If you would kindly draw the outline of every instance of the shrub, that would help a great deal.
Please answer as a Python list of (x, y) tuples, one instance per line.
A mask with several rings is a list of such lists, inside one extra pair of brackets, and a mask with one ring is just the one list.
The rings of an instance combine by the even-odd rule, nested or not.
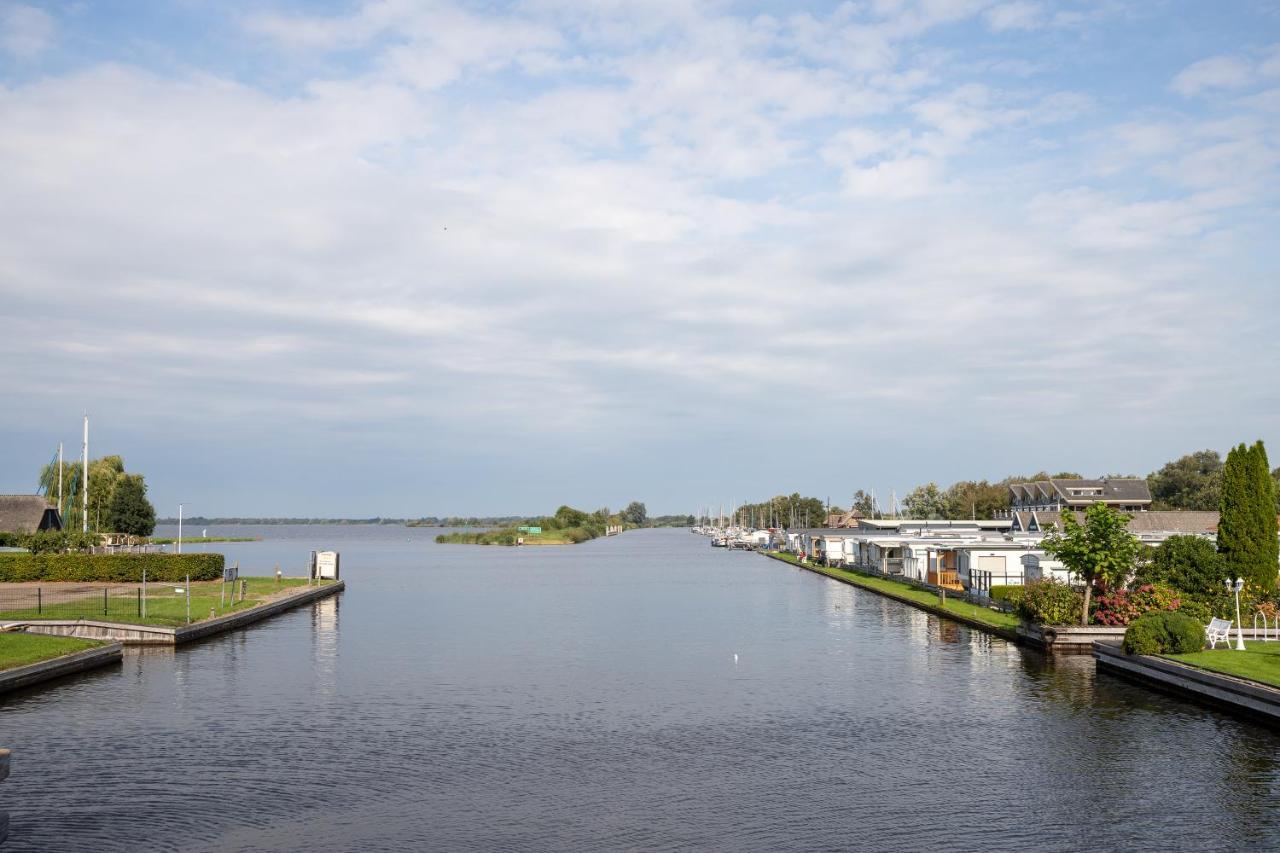
[(73, 551), (86, 552), (99, 542), (99, 537), (94, 534), (65, 529), (60, 531), (56, 530), (41, 531), (23, 536), (21, 540), (21, 545), (33, 554), (59, 553)]
[(1205, 629), (1201, 623), (1186, 614), (1174, 611), (1153, 611), (1133, 621), (1126, 631), (1123, 645), (1126, 653), (1133, 654), (1189, 653), (1203, 649), (1205, 641)]
[(0, 531), (0, 547), (23, 547), (24, 534), (6, 532)]
[(1111, 626), (1120, 626), (1129, 624), (1146, 613), (1153, 611), (1170, 611), (1179, 609), (1181, 601), (1176, 591), (1166, 586), (1154, 584), (1145, 584), (1133, 590), (1116, 589), (1103, 592), (1097, 597), (1093, 611), (1093, 621), (1099, 624)]
[(1066, 584), (1053, 579), (1033, 581), (1025, 585), (1022, 597), (1018, 604), (1018, 614), (1028, 621), (1039, 624), (1058, 625), (1070, 624), (1077, 621), (1083, 605), (1082, 595)]
[(995, 585), (990, 588), (989, 595), (993, 600), (997, 600), (1004, 601), (1016, 606), (1022, 599), (1024, 592), (1024, 587), (1020, 585)]
[(1171, 536), (1150, 552), (1150, 557), (1139, 566), (1135, 579), (1135, 584), (1166, 584), (1185, 594), (1201, 597), (1214, 595), (1222, 589), (1227, 573), (1226, 566), (1212, 542), (1199, 536)]
[(0, 553), (0, 582), (40, 581), (103, 582), (127, 583), (141, 581), (144, 567), (149, 581), (166, 582), (181, 582), (188, 573), (192, 580), (215, 580), (223, 575), (224, 555), (203, 553), (193, 554), (99, 554), (65, 553), (36, 554), (28, 553)]

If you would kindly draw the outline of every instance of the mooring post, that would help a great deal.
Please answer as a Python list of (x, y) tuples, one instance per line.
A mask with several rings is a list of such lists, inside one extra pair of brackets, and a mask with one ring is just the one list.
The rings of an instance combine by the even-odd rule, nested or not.
[(104, 616), (108, 615), (108, 588), (104, 586), (103, 597), (103, 614)]
[(41, 588), (37, 587), (37, 611), (38, 615), (42, 614), (42, 592)]

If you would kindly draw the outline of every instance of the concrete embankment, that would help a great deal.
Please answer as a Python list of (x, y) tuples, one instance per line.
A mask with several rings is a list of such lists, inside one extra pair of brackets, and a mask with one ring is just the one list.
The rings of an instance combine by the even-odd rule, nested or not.
[(764, 555), (788, 565), (816, 573), (834, 580), (854, 586), (933, 614), (995, 635), (1015, 642), (1023, 640), (1015, 629), (997, 626), (945, 609), (941, 606), (918, 601), (908, 596), (868, 584), (860, 583), (858, 577), (835, 572), (819, 565), (795, 562), (769, 552), (761, 551)]
[(51, 659), (0, 671), (0, 694), (85, 671), (117, 663), (122, 659), (122, 643), (116, 642), (96, 648), (92, 648)]
[(131, 646), (158, 645), (175, 646), (248, 625), (286, 611), (336, 594), (345, 588), (345, 581), (339, 581), (287, 594), (246, 610), (180, 627), (155, 626), (81, 619), (77, 620), (42, 620), (23, 623), (22, 628), (27, 632), (113, 641)]
[(1280, 690), (1260, 683), (1212, 672), (1155, 656), (1126, 654), (1118, 644), (1094, 643), (1093, 652), (1099, 670), (1151, 687), (1166, 693), (1258, 722), (1273, 728), (1280, 728)]

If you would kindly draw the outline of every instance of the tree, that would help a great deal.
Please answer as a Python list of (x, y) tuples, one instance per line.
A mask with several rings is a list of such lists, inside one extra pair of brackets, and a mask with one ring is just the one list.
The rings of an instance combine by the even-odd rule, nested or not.
[[(88, 510), (89, 528), (96, 531), (106, 519), (117, 480), (125, 471), (122, 457), (114, 454), (89, 461), (89, 505)], [(63, 493), (67, 516), (63, 521), (65, 527), (80, 527), (83, 517), (83, 480), (81, 464), (77, 459), (64, 460), (63, 473)], [(56, 462), (52, 462), (42, 469), (39, 480), (41, 487), (49, 497), (55, 500), (58, 493), (58, 475)]]
[(1214, 510), (1219, 508), (1223, 463), (1219, 452), (1211, 450), (1202, 450), (1182, 457), (1166, 464), (1147, 478), (1153, 501), (1153, 507), (1159, 509), (1200, 510)]
[(915, 519), (941, 519), (946, 517), (947, 507), (947, 501), (936, 483), (931, 482), (914, 488), (903, 500), (903, 506), (907, 517)]
[(963, 481), (953, 484), (945, 493), (945, 512), (943, 517), (956, 520), (963, 519), (984, 519), (995, 518), (998, 512), (1009, 509), (1009, 493), (1007, 487), (999, 484), (994, 485), (983, 481)]
[(146, 487), (142, 475), (121, 474), (115, 484), (109, 509), (107, 525), (111, 531), (136, 536), (150, 536), (155, 529), (155, 510), (146, 497)]
[(573, 508), (566, 505), (563, 505), (556, 510), (555, 518), (561, 528), (570, 528), (582, 526), (586, 523), (589, 517), (587, 513)]
[(1212, 542), (1202, 537), (1181, 535), (1170, 537), (1151, 551), (1150, 558), (1141, 565), (1135, 579), (1135, 585), (1152, 584), (1164, 584), (1173, 587), (1179, 591), (1199, 598), (1211, 598), (1222, 593), (1227, 573), (1222, 559)]
[(637, 526), (641, 526), (645, 524), (648, 519), (646, 506), (643, 502), (633, 501), (622, 511), (622, 515), (626, 521)]
[(1277, 547), (1274, 487), (1262, 442), (1258, 441), (1251, 447), (1241, 444), (1230, 451), (1223, 469), (1220, 499), (1220, 517), (1218, 531), (1218, 550), (1222, 557), (1229, 577), (1244, 579), (1265, 596), (1273, 595), (1277, 585)]
[(851, 508), (864, 517), (869, 518), (873, 517), (876, 512), (875, 502), (872, 496), (863, 490), (859, 489), (854, 493)]
[(1083, 579), (1085, 586), (1080, 624), (1088, 625), (1092, 589), (1095, 583), (1118, 585), (1124, 582), (1133, 568), (1142, 545), (1126, 528), (1130, 517), (1114, 510), (1104, 503), (1094, 503), (1086, 510), (1083, 524), (1076, 520), (1074, 512), (1063, 512), (1062, 517), (1062, 531), (1052, 533), (1043, 540), (1042, 546), (1046, 553), (1057, 558), (1070, 570)]

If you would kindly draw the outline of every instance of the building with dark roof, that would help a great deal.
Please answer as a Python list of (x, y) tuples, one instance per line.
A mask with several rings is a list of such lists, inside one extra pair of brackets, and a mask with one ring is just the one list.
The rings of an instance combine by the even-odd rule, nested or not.
[(1055, 479), (1009, 485), (1010, 513), (1050, 511), (1082, 510), (1095, 503), (1105, 503), (1120, 511), (1131, 513), (1148, 511), (1152, 501), (1147, 480), (1137, 478), (1092, 480), (1076, 479)]
[(62, 522), (58, 510), (41, 495), (0, 495), (0, 532), (7, 533), (27, 534), (47, 530), (62, 530)]

